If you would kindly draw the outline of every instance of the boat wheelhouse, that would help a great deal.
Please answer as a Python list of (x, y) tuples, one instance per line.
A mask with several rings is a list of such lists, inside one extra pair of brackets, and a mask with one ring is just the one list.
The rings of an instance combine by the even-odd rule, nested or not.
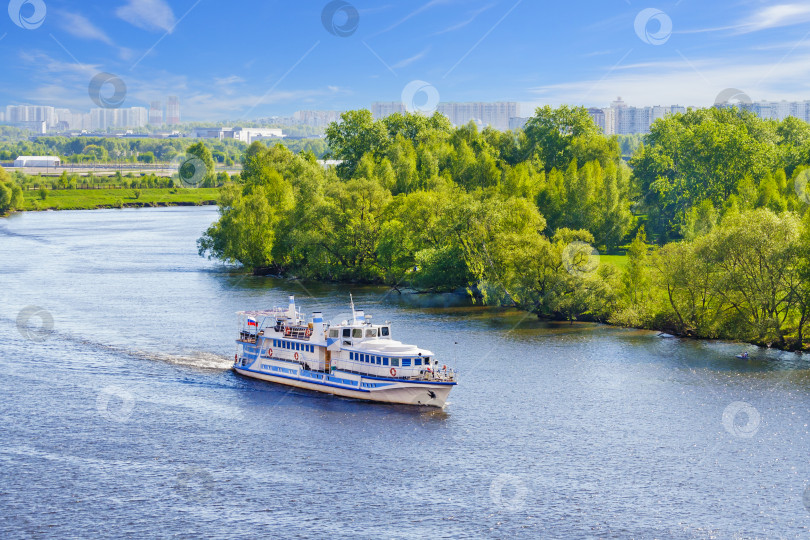
[(455, 372), (439, 362), (431, 351), (393, 340), (390, 322), (374, 324), (371, 316), (355, 308), (352, 300), (352, 317), (337, 324), (325, 323), (321, 312), (314, 312), (309, 322), (296, 307), (294, 297), (290, 295), (288, 308), (238, 312), (239, 336), (233, 369), (241, 375), (301, 388), (370, 401), (444, 407), (450, 390), (457, 384)]

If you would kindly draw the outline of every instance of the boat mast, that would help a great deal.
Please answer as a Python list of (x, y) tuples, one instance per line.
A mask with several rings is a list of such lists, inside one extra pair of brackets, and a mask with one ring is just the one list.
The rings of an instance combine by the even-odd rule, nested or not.
[(352, 315), (352, 323), (353, 325), (356, 319), (355, 308), (353, 301), (353, 298), (351, 292), (350, 295), (350, 300)]

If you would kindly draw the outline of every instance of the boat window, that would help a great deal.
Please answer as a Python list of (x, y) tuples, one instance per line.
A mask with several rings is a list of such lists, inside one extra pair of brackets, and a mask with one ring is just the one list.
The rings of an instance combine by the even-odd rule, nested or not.
[(329, 337), (332, 338), (338, 338), (339, 336), (339, 334), (338, 329), (330, 329), (329, 332)]
[(389, 365), (389, 359), (387, 357), (383, 357), (385, 358), (382, 358), (382, 365), (387, 366)]
[(351, 329), (347, 328), (345, 328), (342, 333), (342, 337), (350, 337), (351, 335)]
[(416, 358), (414, 364), (416, 366), (421, 366), (422, 364), (422, 359), (420, 358)]
[(398, 358), (391, 358), (391, 365), (394, 367), (399, 367), (399, 363), (400, 359)]
[(388, 336), (389, 334), (389, 328), (387, 327), (381, 327), (380, 330), (380, 335), (383, 336)]
[(377, 334), (377, 330), (375, 329), (367, 329), (365, 334), (367, 338), (370, 337), (376, 337)]
[(352, 337), (355, 338), (362, 338), (363, 336), (363, 330), (360, 328), (354, 328), (356, 329), (352, 329)]
[(376, 358), (376, 364), (379, 365), (381, 364), (381, 359), (378, 355)]
[(411, 359), (409, 358), (403, 358), (402, 361), (402, 365), (403, 367), (407, 367), (411, 366)]

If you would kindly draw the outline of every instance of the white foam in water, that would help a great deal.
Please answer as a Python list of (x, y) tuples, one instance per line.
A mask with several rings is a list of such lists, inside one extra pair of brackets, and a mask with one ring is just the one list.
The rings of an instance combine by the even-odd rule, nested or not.
[(229, 357), (202, 351), (196, 351), (185, 354), (175, 354), (159, 353), (143, 351), (131, 351), (130, 354), (146, 359), (153, 360), (179, 365), (201, 369), (212, 370), (227, 370), (232, 366), (233, 360)]

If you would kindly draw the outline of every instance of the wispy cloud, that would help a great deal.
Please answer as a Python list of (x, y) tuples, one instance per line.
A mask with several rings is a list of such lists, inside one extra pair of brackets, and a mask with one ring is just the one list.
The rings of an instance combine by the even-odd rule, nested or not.
[(602, 56), (611, 54), (615, 54), (620, 51), (616, 49), (613, 49), (609, 50), (603, 50), (595, 51), (583, 54), (582, 57), (587, 58), (591, 57)]
[(481, 14), (495, 6), (495, 4), (489, 4), (471, 12), (470, 13), (467, 19), (436, 32), (433, 34), (434, 36), (455, 31), (465, 27), (470, 24)]
[(171, 33), (175, 25), (176, 18), (170, 6), (163, 0), (128, 0), (127, 4), (118, 8), (115, 15), (137, 27), (148, 30), (160, 30)]
[(414, 17), (438, 5), (449, 3), (452, 0), (431, 0), (404, 17), (398, 20), (389, 26), (369, 36), (367, 39), (389, 32)]
[(415, 55), (401, 60), (392, 66), (393, 69), (397, 69), (405, 67), (425, 57), (429, 52), (431, 48), (430, 45), (423, 50)]
[(236, 75), (229, 75), (231, 76), (220, 78), (214, 78), (216, 85), (229, 85), (244, 82), (243, 78)]
[(764, 99), (806, 100), (810, 92), (810, 54), (793, 55), (782, 63), (775, 65), (771, 59), (759, 59), (751, 57), (737, 57), (733, 63), (723, 57), (683, 60), (675, 59), (659, 62), (641, 62), (618, 66), (608, 77), (565, 82), (532, 88), (528, 90), (545, 104), (575, 104), (604, 106), (619, 95), (631, 105), (642, 106), (680, 104), (684, 105), (705, 106), (711, 105), (719, 92), (726, 88), (740, 88), (755, 100)]
[(727, 31), (738, 34), (746, 34), (764, 30), (804, 24), (810, 21), (810, 4), (780, 4), (760, 8), (749, 16), (731, 25), (678, 31), (674, 33), (689, 34), (694, 34), (710, 32)]
[(785, 4), (765, 7), (756, 12), (747, 20), (740, 24), (739, 29), (739, 33), (748, 33), (773, 28), (797, 25), (810, 22), (810, 4)]
[(109, 45), (113, 45), (111, 38), (102, 30), (97, 27), (85, 17), (81, 14), (62, 11), (56, 19), (62, 29), (73, 36), (83, 39), (101, 41)]

